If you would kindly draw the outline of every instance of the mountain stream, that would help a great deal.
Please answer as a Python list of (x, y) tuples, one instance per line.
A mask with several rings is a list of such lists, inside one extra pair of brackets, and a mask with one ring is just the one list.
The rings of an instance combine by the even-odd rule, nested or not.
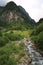
[(30, 41), (29, 41), (27, 46), (28, 50), (28, 52), (32, 61), (31, 60), (31, 65), (43, 65), (43, 59), (42, 55), (38, 52), (37, 51), (37, 50), (32, 47), (33, 43)]

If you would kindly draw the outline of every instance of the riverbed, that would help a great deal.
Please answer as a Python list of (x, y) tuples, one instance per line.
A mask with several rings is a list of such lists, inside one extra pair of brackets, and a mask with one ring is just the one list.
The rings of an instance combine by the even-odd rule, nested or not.
[(28, 42), (27, 42), (28, 54), (30, 55), (31, 61), (30, 65), (43, 65), (43, 58), (41, 54), (33, 47), (33, 43), (30, 41)]

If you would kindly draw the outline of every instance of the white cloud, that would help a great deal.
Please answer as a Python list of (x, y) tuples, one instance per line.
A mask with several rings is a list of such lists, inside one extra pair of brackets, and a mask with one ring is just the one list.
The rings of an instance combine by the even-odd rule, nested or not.
[(43, 18), (43, 1), (41, 0), (28, 0), (27, 2), (25, 1), (24, 0), (25, 4), (23, 2), (23, 5), (22, 5), (30, 15), (35, 21), (37, 21), (41, 18)]

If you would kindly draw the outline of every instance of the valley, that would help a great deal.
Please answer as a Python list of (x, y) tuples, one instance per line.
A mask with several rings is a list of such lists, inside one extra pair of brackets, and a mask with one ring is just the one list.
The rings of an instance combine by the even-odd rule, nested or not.
[[(41, 18), (37, 24), (29, 15), (22, 6), (15, 5), (17, 4), (15, 3), (11, 1), (12, 2), (9, 2), (5, 5), (7, 6), (1, 7), (0, 5), (0, 65), (43, 65), (43, 18)], [(39, 50), (41, 51), (38, 51)]]

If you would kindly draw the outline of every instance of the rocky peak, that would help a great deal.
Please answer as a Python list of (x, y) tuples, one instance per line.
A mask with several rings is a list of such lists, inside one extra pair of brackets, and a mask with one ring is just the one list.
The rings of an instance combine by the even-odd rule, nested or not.
[(4, 8), (2, 14), (1, 18), (0, 16), (1, 21), (4, 21), (10, 23), (13, 21), (23, 21), (24, 20), (21, 13), (19, 12), (19, 8), (18, 7), (15, 3), (11, 1), (12, 2), (8, 2), (6, 6)]
[(4, 8), (4, 12), (6, 10), (11, 10), (18, 9), (16, 4), (12, 1), (10, 2), (8, 2)]

